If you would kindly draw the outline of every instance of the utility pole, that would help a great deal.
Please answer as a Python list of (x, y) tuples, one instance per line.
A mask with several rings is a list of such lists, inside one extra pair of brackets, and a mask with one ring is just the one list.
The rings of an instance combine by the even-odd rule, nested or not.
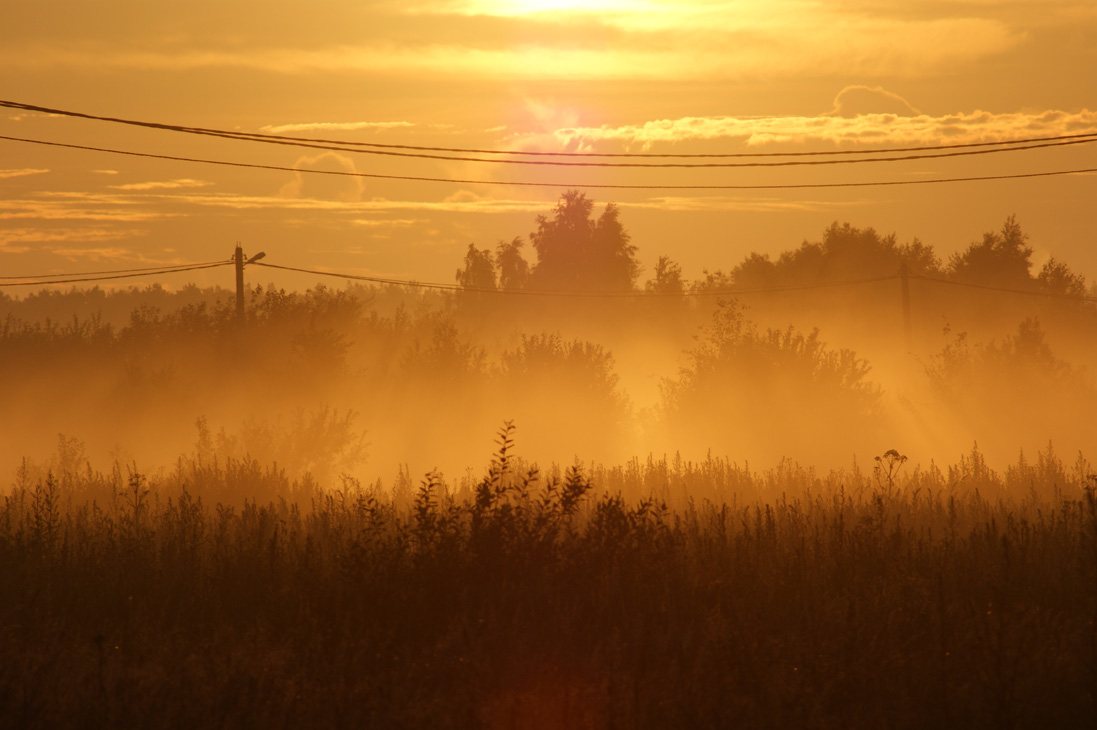
[(912, 351), (911, 313), (909, 283), (909, 266), (904, 262), (900, 267), (901, 290), (902, 312), (905, 346), (908, 353)]
[(236, 316), (239, 323), (243, 323), (245, 312), (244, 283), (243, 269), (244, 263), (242, 247), (237, 242), (234, 255), (236, 286)]
[(245, 304), (244, 281), (243, 271), (245, 264), (249, 264), (257, 261), (265, 257), (265, 252), (259, 252), (246, 261), (244, 259), (242, 248), (238, 241), (235, 249), (233, 260), (235, 265), (236, 287), (236, 316), (238, 323), (243, 323), (245, 315)]

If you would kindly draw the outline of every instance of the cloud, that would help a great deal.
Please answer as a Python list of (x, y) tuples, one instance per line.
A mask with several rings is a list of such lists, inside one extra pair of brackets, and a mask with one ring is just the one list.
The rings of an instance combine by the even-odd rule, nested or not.
[(893, 114), (899, 116), (917, 116), (921, 113), (902, 97), (879, 87), (869, 87), (861, 85), (852, 85), (844, 88), (835, 96), (833, 109), (828, 115), (847, 117), (854, 117), (869, 114)]
[[(307, 211), (343, 216), (340, 220), (355, 226), (371, 228), (404, 227), (429, 223), (430, 219), (404, 217), (389, 219), (359, 216), (392, 213), (441, 213), (484, 214), (543, 213), (554, 205), (553, 201), (482, 197), (471, 191), (461, 190), (439, 201), (393, 200), (381, 198), (351, 202), (310, 198), (295, 198), (225, 194), (205, 195), (201, 194), (160, 196), (166, 202), (238, 210), (274, 210)], [(819, 211), (868, 205), (878, 202), (864, 199), (838, 201), (713, 195), (709, 196), (656, 196), (637, 201), (618, 202), (619, 207), (677, 212), (724, 211)], [(291, 222), (301, 225), (316, 226), (315, 221), (300, 219)]]
[(406, 211), (484, 213), (543, 212), (552, 202), (522, 200), (481, 198), (470, 193), (439, 201), (390, 200), (381, 198), (358, 201), (343, 201), (312, 198), (290, 198), (282, 196), (249, 196), (232, 194), (163, 196), (165, 201), (239, 210), (274, 209), (355, 215), (391, 211)]
[(86, 259), (97, 261), (105, 259), (110, 260), (129, 260), (143, 263), (147, 261), (143, 256), (130, 249), (118, 247), (101, 247), (97, 248), (52, 248), (53, 253), (71, 260)]
[(862, 199), (858, 200), (832, 201), (785, 199), (769, 197), (758, 197), (754, 198), (718, 196), (690, 197), (665, 196), (650, 198), (644, 201), (617, 203), (618, 207), (627, 208), (657, 210), (667, 212), (821, 212), (830, 210), (875, 205), (880, 201)]
[(144, 230), (81, 227), (79, 228), (22, 228), (0, 229), (0, 245), (11, 243), (39, 243), (62, 242), (98, 242), (121, 239), (146, 234)]
[(655, 145), (726, 139), (740, 142), (745, 148), (779, 144), (823, 143), (851, 147), (867, 144), (875, 146), (902, 144), (931, 145), (945, 143), (956, 144), (1069, 134), (1097, 130), (1097, 112), (1086, 110), (1075, 112), (1048, 110), (1041, 112), (994, 113), (979, 111), (938, 116), (901, 116), (889, 113), (873, 113), (851, 117), (841, 116), (740, 118), (736, 117), (689, 117), (651, 121), (633, 125), (560, 128), (548, 135), (513, 135), (507, 142), (515, 147), (560, 150), (604, 150), (608, 146), (648, 149)]
[(35, 198), (0, 200), (0, 220), (84, 220), (125, 223), (151, 221), (176, 215), (165, 211), (134, 209), (135, 201), (103, 194), (64, 193), (50, 192)]
[(41, 174), (51, 172), (47, 169), (26, 168), (24, 169), (0, 169), (0, 179), (6, 179)]
[(272, 134), (283, 134), (292, 132), (311, 131), (351, 131), (402, 128), (410, 128), (418, 125), (404, 121), (382, 122), (361, 122), (320, 122), (298, 123), (275, 125), (266, 125), (260, 128), (261, 132)]
[(176, 180), (136, 183), (109, 186), (110, 188), (119, 190), (136, 191), (205, 187), (214, 185), (213, 182), (192, 179), (174, 179)]
[[(12, 70), (86, 68), (156, 72), (210, 69), (244, 69), (276, 74), (352, 73), (467, 81), (566, 79), (570, 81), (597, 80), (763, 79), (839, 73), (847, 77), (917, 76), (954, 71), (982, 58), (1014, 49), (1026, 36), (999, 19), (975, 17), (943, 17), (911, 19), (874, 14), (854, 14), (829, 9), (825, 4), (785, 1), (772, 3), (752, 2), (743, 11), (724, 4), (701, 4), (682, 10), (666, 5), (654, 12), (600, 17), (600, 22), (617, 22), (623, 30), (609, 39), (591, 34), (576, 15), (568, 25), (528, 22), (519, 40), (500, 32), (478, 33), (476, 24), (460, 35), (438, 32), (419, 41), (377, 40), (356, 45), (219, 47), (211, 49), (148, 47), (118, 45), (54, 45), (32, 42), (10, 43), (0, 51), (0, 62)], [(535, 32), (547, 26), (557, 29), (553, 34)]]
[(425, 219), (383, 219), (372, 218), (368, 219), (353, 219), (349, 221), (352, 225), (369, 228), (398, 227), (407, 227), (430, 222)]
[[(280, 196), (290, 198), (312, 198), (348, 202), (359, 201), (364, 190), (364, 181), (360, 178), (332, 175), (305, 175), (296, 171), (294, 179), (282, 186), (279, 192)], [(309, 170), (330, 170), (353, 173), (358, 171), (354, 160), (350, 157), (332, 152), (326, 152), (316, 156), (299, 157), (293, 166), (298, 169)]]

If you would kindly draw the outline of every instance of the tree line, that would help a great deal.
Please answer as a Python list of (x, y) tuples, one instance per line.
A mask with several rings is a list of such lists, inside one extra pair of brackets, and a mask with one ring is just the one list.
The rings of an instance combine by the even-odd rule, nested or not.
[(564, 192), (550, 215), (537, 215), (536, 228), (527, 239), (537, 258), (532, 264), (522, 255), (525, 242), (521, 236), (499, 242), (493, 250), (470, 244), (455, 279), (463, 289), (489, 290), (648, 291), (664, 293), (678, 293), (772, 287), (896, 274), (905, 265), (910, 275), (1079, 297), (1087, 294), (1086, 278), (1053, 256), (1034, 273), (1033, 247), (1014, 214), (1008, 217), (999, 230), (984, 232), (982, 239), (942, 260), (933, 247), (916, 239), (900, 245), (895, 234), (881, 235), (873, 227), (861, 228), (835, 222), (824, 231), (821, 241), (805, 241), (775, 258), (754, 251), (729, 270), (704, 271), (703, 278), (691, 282), (683, 278), (680, 265), (667, 255), (659, 256), (651, 278), (640, 285), (641, 266), (636, 257), (637, 249), (620, 219), (620, 209), (611, 202), (595, 217), (595, 202), (578, 190)]

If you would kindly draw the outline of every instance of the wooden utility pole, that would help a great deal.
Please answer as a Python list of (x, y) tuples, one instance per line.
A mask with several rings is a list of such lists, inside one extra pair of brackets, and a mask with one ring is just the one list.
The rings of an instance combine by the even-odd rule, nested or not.
[(237, 321), (241, 323), (244, 321), (245, 311), (244, 282), (244, 278), (243, 273), (244, 263), (242, 247), (238, 243), (236, 247), (234, 256), (236, 283), (236, 313)]
[(907, 352), (911, 352), (912, 348), (911, 315), (909, 284), (909, 269), (907, 264), (903, 263), (900, 268), (901, 288), (902, 313), (905, 345)]

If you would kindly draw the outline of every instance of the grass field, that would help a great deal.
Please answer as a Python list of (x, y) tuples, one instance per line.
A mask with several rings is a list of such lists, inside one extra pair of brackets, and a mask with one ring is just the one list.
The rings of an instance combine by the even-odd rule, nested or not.
[(700, 463), (651, 459), (617, 468), (581, 467), (538, 473), (517, 458), (507, 429), (485, 474), (448, 484), (435, 474), (364, 486), (350, 478), (330, 491), (253, 461), (180, 459), (174, 470), (146, 479), (135, 466), (43, 472), (24, 462), (0, 508), (0, 725), (24, 728), (158, 727), (657, 728), (710, 727), (909, 728), (1093, 728), (1097, 707), (1097, 481), (1084, 459), (1068, 468), (1050, 451), (997, 475), (974, 452), (947, 470), (904, 468), (897, 452), (883, 456), (871, 475), (852, 470), (821, 475), (789, 463), (758, 473), (715, 459)]

